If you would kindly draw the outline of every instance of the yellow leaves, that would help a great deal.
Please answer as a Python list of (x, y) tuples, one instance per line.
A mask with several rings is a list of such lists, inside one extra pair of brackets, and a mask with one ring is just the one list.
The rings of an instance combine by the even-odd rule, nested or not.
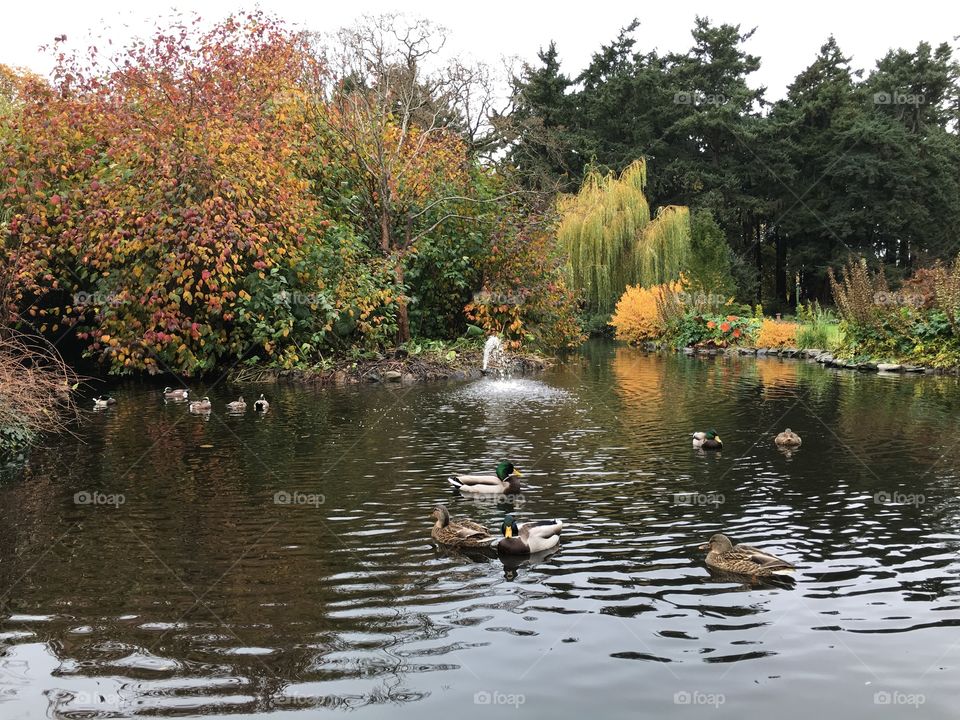
[(660, 305), (669, 293), (678, 293), (683, 289), (680, 281), (668, 284), (656, 285), (650, 288), (644, 288), (640, 286), (628, 286), (618, 302), (609, 324), (615, 328), (617, 338), (634, 343), (638, 343), (655, 339), (661, 336), (664, 330), (664, 322), (660, 310)]
[(797, 323), (778, 321), (765, 318), (762, 322), (761, 327), (756, 340), (756, 346), (762, 348), (775, 348), (791, 347), (795, 346), (797, 341), (796, 336), (799, 326)]
[(238, 297), (243, 300), (250, 300), (251, 298), (250, 294), (246, 292), (247, 291), (241, 289), (238, 293)]

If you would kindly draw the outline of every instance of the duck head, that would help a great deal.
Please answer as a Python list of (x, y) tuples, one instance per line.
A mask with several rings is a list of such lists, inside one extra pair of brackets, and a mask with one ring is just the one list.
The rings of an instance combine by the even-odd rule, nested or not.
[(430, 516), (436, 520), (436, 524), (440, 527), (444, 527), (448, 525), (450, 520), (449, 512), (445, 506), (440, 505), (435, 507)]
[(721, 553), (731, 550), (733, 547), (732, 542), (724, 534), (716, 534), (711, 537), (707, 543), (700, 545), (698, 549), (710, 552), (717, 552)]
[(519, 533), (519, 531), (512, 514), (508, 513), (505, 515), (501, 525), (501, 533), (506, 538), (516, 537)]
[(521, 476), (520, 471), (516, 470), (513, 464), (508, 461), (502, 461), (497, 465), (496, 472), (497, 477), (501, 480), (505, 480), (512, 475)]

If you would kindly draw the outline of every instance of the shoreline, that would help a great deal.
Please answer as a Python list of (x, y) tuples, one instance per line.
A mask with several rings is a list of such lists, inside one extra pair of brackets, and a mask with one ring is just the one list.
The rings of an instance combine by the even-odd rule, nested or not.
[(634, 346), (647, 352), (684, 354), (690, 356), (737, 356), (772, 357), (814, 361), (826, 367), (864, 372), (874, 372), (908, 374), (943, 375), (956, 376), (960, 375), (960, 367), (937, 368), (906, 363), (889, 363), (873, 359), (858, 361), (835, 357), (831, 352), (818, 348), (763, 348), (735, 346), (731, 347), (687, 347), (677, 350), (664, 347), (654, 342), (649, 342)]
[[(339, 360), (330, 368), (283, 369), (266, 367), (241, 370), (232, 376), (231, 383), (275, 383), (284, 382), (317, 386), (341, 386), (367, 384), (412, 384), (438, 381), (479, 379), (488, 373), (482, 370), (483, 352), (471, 351), (458, 352), (451, 358), (439, 353), (429, 353), (410, 355), (400, 351), (381, 358), (357, 360)], [(541, 372), (554, 364), (548, 357), (527, 353), (511, 354), (501, 369), (512, 373), (525, 374)]]

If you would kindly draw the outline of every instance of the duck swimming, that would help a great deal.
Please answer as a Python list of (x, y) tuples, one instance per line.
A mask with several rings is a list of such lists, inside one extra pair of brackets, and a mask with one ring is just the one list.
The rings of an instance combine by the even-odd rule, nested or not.
[(205, 396), (201, 400), (191, 401), (189, 405), (189, 411), (192, 413), (206, 413), (210, 411), (212, 406), (210, 399)]
[(238, 400), (226, 404), (227, 409), (233, 412), (244, 412), (247, 406), (243, 396), (239, 396)]
[(480, 548), (489, 547), (496, 542), (496, 538), (490, 534), (486, 528), (479, 524), (469, 520), (452, 521), (446, 507), (441, 505), (434, 508), (431, 516), (436, 520), (431, 532), (434, 540), (441, 545), (452, 548)]
[(795, 569), (794, 565), (776, 556), (747, 545), (733, 545), (729, 538), (722, 534), (715, 534), (704, 544), (698, 547), (702, 550), (707, 550), (706, 563), (708, 567), (724, 572), (757, 577), (767, 577), (792, 573)]
[(705, 432), (701, 431), (692, 434), (692, 444), (694, 449), (721, 449), (723, 444), (718, 434), (713, 428)]
[(503, 536), (496, 544), (497, 550), (503, 553), (517, 555), (527, 555), (542, 552), (556, 546), (559, 542), (563, 524), (561, 520), (548, 520), (529, 522), (517, 526), (511, 514), (506, 514), (500, 529)]
[(789, 428), (787, 428), (775, 437), (775, 444), (781, 447), (799, 447), (802, 441), (799, 435), (794, 432)]
[(518, 478), (521, 474), (510, 461), (502, 461), (496, 466), (496, 475), (455, 475), (448, 477), (448, 482), (463, 493), (486, 494), (518, 494), (520, 490), (520, 482)]

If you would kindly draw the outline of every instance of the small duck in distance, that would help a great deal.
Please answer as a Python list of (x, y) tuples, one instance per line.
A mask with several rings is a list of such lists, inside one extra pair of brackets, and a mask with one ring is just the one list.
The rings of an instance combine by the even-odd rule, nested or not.
[(696, 449), (722, 449), (723, 444), (715, 429), (711, 429), (706, 431), (700, 431), (692, 433), (692, 446)]
[(94, 408), (106, 408), (116, 404), (116, 399), (109, 396), (105, 398), (99, 396), (94, 399)]
[(263, 393), (261, 393), (259, 398), (254, 403), (254, 410), (258, 412), (265, 413), (268, 411), (270, 406)]
[(163, 393), (164, 399), (183, 400), (189, 400), (189, 389), (185, 388), (175, 388), (165, 387)]
[(802, 441), (799, 435), (794, 432), (789, 428), (787, 428), (775, 437), (775, 444), (781, 447), (794, 448), (800, 446)]
[(548, 550), (556, 546), (559, 542), (563, 524), (561, 520), (548, 520), (528, 522), (517, 526), (512, 515), (507, 513), (500, 528), (503, 536), (496, 545), (498, 551), (506, 554), (523, 555), (534, 554)]
[(520, 494), (520, 482), (518, 478), (521, 474), (510, 461), (502, 461), (496, 466), (496, 475), (453, 475), (448, 477), (448, 482), (463, 493), (486, 494)]
[(793, 564), (774, 555), (744, 544), (733, 545), (728, 537), (722, 534), (715, 534), (704, 544), (699, 546), (699, 550), (708, 550), (705, 561), (708, 567), (718, 571), (755, 577), (788, 576), (796, 569)]
[(245, 412), (247, 405), (242, 395), (235, 401), (226, 404), (227, 409), (233, 412)]
[(200, 400), (191, 401), (189, 405), (189, 412), (194, 413), (206, 413), (210, 412), (212, 405), (209, 397), (205, 397)]

